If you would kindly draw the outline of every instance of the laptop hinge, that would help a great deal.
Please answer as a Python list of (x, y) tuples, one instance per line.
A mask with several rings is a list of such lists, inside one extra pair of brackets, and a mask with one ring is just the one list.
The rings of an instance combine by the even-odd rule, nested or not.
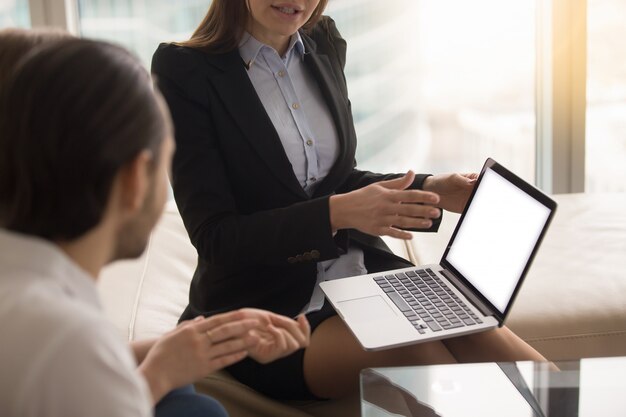
[(442, 269), (440, 272), (469, 300), (476, 307), (486, 316), (498, 316), (492, 310), (470, 291), (464, 290), (464, 286), (458, 278), (452, 273), (446, 269)]

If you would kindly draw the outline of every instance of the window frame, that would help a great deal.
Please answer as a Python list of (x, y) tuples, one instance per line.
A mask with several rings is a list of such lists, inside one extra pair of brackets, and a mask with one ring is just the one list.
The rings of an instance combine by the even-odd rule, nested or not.
[(548, 2), (537, 0), (537, 27), (536, 145), (536, 185), (548, 193), (576, 193), (585, 191), (586, 92), (587, 72), (587, 0), (552, 0)]
[(42, 27), (63, 29), (74, 35), (79, 35), (79, 19), (78, 2), (75, 0), (29, 0), (29, 6), (31, 21), (31, 26), (34, 28)]

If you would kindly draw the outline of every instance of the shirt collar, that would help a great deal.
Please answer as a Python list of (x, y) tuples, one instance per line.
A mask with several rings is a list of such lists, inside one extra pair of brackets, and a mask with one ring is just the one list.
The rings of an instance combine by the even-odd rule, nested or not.
[(291, 38), (289, 47), (287, 53), (288, 54), (292, 53), (292, 50), (295, 50), (299, 57), (303, 58), (305, 54), (305, 47), (301, 36), (299, 32), (296, 32)]
[[(245, 64), (248, 69), (255, 61), (258, 55), (264, 47), (274, 49), (269, 46), (261, 42), (255, 38), (250, 33), (246, 31), (243, 36), (239, 44), (239, 53)], [(289, 46), (283, 60), (288, 61), (290, 56), (295, 52), (302, 60), (305, 53), (305, 47), (299, 32), (297, 32), (291, 36)]]
[(57, 282), (64, 292), (70, 297), (78, 299), (96, 309), (101, 310), (101, 306), (94, 278), (81, 268), (64, 252), (55, 244), (43, 239), (12, 232), (0, 228), (0, 263), (2, 271), (10, 275), (14, 273), (18, 274), (21, 280), (44, 280)]

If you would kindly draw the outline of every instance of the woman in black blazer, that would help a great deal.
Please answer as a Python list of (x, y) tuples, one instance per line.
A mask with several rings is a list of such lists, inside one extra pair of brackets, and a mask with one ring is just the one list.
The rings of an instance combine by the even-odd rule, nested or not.
[[(207, 15), (188, 43), (160, 45), (153, 58), (152, 70), (171, 111), (175, 125), (177, 149), (173, 163), (172, 180), (175, 199), (192, 242), (198, 252), (198, 265), (190, 287), (190, 301), (181, 319), (218, 313), (245, 306), (266, 309), (295, 318), (310, 301), (317, 282), (317, 263), (339, 257), (354, 247), (363, 252), (364, 267), (370, 272), (410, 266), (407, 261), (394, 255), (378, 236), (387, 235), (410, 240), (411, 235), (403, 229), (437, 230), (440, 216), (439, 208), (461, 211), (473, 187), (474, 175), (383, 175), (355, 169), (356, 138), (344, 72), (346, 45), (331, 19), (321, 16), (327, 0), (293, 0), (290, 4), (261, 0), (214, 0)], [(364, 367), (490, 360), (543, 359), (540, 355), (505, 328), (472, 336), (378, 352), (363, 352), (354, 337), (327, 303), (318, 311), (307, 313), (313, 331), (309, 348), (266, 366), (247, 359), (228, 369), (236, 378), (269, 395), (279, 398), (341, 397), (358, 388), (358, 371)], [(256, 63), (243, 60), (238, 47), (245, 33), (271, 47), (282, 57), (297, 31), (302, 39), (304, 67), (317, 86), (332, 117), (338, 143), (336, 159), (323, 179), (309, 194), (295, 176), (292, 163), (247, 71)]]

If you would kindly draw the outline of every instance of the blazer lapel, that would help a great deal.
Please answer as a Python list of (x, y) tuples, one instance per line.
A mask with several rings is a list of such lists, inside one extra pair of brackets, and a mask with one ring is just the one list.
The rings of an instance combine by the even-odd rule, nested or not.
[(326, 54), (317, 51), (317, 46), (314, 40), (302, 33), (303, 41), (306, 49), (305, 62), (311, 70), (316, 79), (332, 115), (338, 136), (339, 144), (339, 155), (330, 171), (316, 190), (314, 196), (320, 196), (333, 193), (336, 188), (350, 171), (352, 167), (356, 141), (352, 137), (348, 104), (339, 89), (339, 81), (335, 76), (329, 58)]
[(299, 183), (276, 131), (245, 70), (244, 64), (236, 50), (223, 55), (208, 55), (209, 61), (215, 66), (221, 68), (223, 72), (210, 78), (210, 80), (225, 106), (249, 142), (275, 175), (278, 180), (299, 196), (308, 199), (308, 196)]

